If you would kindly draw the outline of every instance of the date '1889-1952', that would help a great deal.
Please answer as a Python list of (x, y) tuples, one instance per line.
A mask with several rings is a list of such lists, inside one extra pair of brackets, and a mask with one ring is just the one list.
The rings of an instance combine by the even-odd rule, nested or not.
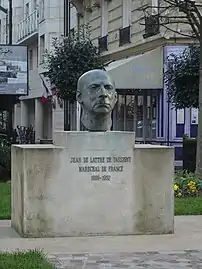
[(110, 175), (105, 175), (101, 176), (97, 175), (92, 175), (91, 178), (92, 181), (100, 181), (101, 180), (106, 181), (110, 181), (111, 177)]

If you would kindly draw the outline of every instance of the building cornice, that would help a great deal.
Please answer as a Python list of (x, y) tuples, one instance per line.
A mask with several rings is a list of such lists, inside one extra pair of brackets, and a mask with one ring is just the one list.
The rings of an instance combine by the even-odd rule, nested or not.
[(160, 34), (158, 35), (157, 35), (147, 39), (147, 41), (134, 44), (134, 43), (120, 47), (118, 49), (105, 52), (102, 56), (105, 61), (117, 60), (131, 56), (133, 56), (149, 51), (161, 46), (169, 45), (174, 44), (178, 45), (179, 44), (189, 44), (194, 42), (194, 40), (190, 38), (165, 38)]

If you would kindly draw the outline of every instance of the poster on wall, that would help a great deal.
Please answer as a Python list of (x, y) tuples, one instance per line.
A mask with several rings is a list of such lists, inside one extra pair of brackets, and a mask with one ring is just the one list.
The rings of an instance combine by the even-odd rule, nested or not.
[(192, 108), (191, 111), (191, 124), (196, 125), (198, 124), (198, 109), (196, 108)]
[(27, 50), (27, 46), (15, 45), (0, 45), (0, 94), (18, 95), (27, 95), (28, 93), (28, 63)]
[(177, 116), (177, 121), (176, 119), (177, 122), (175, 123), (180, 124), (184, 124), (185, 118), (185, 114), (184, 109), (178, 109), (176, 110)]

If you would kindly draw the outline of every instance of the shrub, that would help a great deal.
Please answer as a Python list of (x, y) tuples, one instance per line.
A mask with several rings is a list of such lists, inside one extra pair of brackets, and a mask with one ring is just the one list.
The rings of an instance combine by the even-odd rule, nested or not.
[(6, 139), (2, 138), (0, 138), (0, 181), (5, 181), (10, 180), (11, 166), (11, 145)]
[(197, 140), (195, 138), (191, 138), (185, 135), (183, 139), (183, 170), (194, 173), (196, 168), (196, 158)]
[(197, 196), (201, 194), (202, 192), (202, 180), (201, 180), (198, 178), (193, 173), (189, 173), (186, 171), (182, 171), (184, 172), (177, 173), (174, 179), (174, 188), (175, 196), (178, 197)]
[(185, 47), (185, 49), (181, 53), (177, 54), (173, 54), (168, 58), (166, 63), (165, 82), (167, 88), (168, 98), (175, 108), (198, 107), (199, 101), (199, 78), (200, 56), (200, 46), (196, 43)]
[(84, 25), (86, 26), (81, 26), (75, 34), (72, 34), (67, 37), (58, 39), (54, 37), (52, 44), (52, 51), (45, 53), (46, 59), (46, 69), (48, 70), (46, 74), (50, 78), (51, 83), (55, 85), (57, 89), (57, 93), (59, 97), (65, 100), (74, 101), (76, 97), (77, 82), (79, 77), (84, 73), (92, 69), (104, 69), (104, 63), (100, 53), (97, 46), (93, 43), (90, 37), (90, 33), (88, 25)]

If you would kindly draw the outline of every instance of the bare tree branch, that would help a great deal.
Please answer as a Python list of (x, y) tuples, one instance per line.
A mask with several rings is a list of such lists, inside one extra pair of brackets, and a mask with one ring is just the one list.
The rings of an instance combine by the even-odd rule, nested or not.
[[(144, 14), (144, 19), (149, 17), (152, 16), (158, 16), (158, 22), (153, 21), (155, 22), (154, 23), (159, 26), (163, 26), (168, 32), (168, 30), (180, 35), (192, 38), (196, 38), (200, 41), (200, 31), (202, 19), (202, 16), (199, 7), (202, 7), (202, 5), (200, 4), (196, 4), (194, 1), (190, 0), (161, 0), (161, 4), (158, 6), (146, 5), (145, 4), (143, 8), (139, 8), (139, 10), (142, 10)], [(173, 29), (173, 28), (168, 26), (168, 25), (172, 25), (175, 24), (184, 24), (189, 25), (194, 35), (190, 34), (190, 35)], [(157, 11), (156, 15), (151, 14), (151, 10), (154, 10), (152, 9), (157, 9)], [(177, 10), (178, 13), (179, 11), (179, 15), (174, 16), (173, 13), (175, 14)], [(151, 26), (156, 25), (151, 23)], [(145, 24), (141, 23), (139, 24), (143, 25)], [(185, 15), (180, 15), (183, 14)]]
[[(168, 20), (170, 21), (161, 22), (160, 25), (162, 26), (172, 24), (186, 24), (190, 25), (190, 22), (188, 21), (174, 20)], [(145, 25), (143, 26), (147, 25), (144, 23), (140, 23), (140, 25)], [(155, 23), (152, 25), (158, 25), (160, 24), (155, 24)]]
[(162, 27), (164, 27), (168, 30), (172, 32), (182, 36), (196, 39), (197, 37), (195, 35), (191, 35), (183, 33), (182, 33), (169, 27), (165, 25)]
[[(200, 35), (199, 30), (200, 32), (199, 27), (197, 31), (196, 27), (195, 24), (194, 24), (189, 16), (187, 16), (187, 18), (191, 27), (197, 38), (198, 39), (200, 39)], [(200, 28), (200, 25), (199, 26)]]

